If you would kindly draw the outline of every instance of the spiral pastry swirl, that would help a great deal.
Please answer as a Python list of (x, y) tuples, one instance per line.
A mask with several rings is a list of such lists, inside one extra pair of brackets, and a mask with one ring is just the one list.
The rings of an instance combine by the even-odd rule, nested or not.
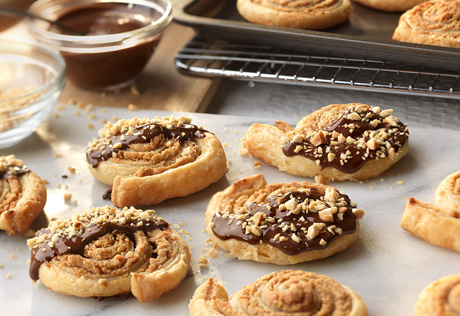
[(75, 215), (72, 219), (52, 221), (47, 228), (38, 231), (35, 238), (28, 240), (31, 256), (30, 275), (33, 280), (39, 280), (50, 289), (59, 293), (81, 297), (103, 297), (121, 295), (131, 293), (141, 302), (151, 301), (176, 287), (186, 275), (191, 257), (189, 248), (179, 235), (170, 228), (168, 223), (156, 216), (152, 210), (143, 211), (132, 208), (118, 209), (106, 206), (94, 208), (87, 212)]
[(400, 18), (399, 23), (393, 35), (393, 39), (398, 41), (457, 48), (460, 48), (460, 0), (435, 0), (425, 2), (418, 5), (403, 14)]
[(432, 244), (451, 249), (460, 252), (460, 170), (446, 177), (439, 185), (435, 193), (436, 205), (418, 200), (411, 196), (406, 203), (404, 211), (401, 220), (401, 227), (412, 234), (427, 241)]
[(114, 205), (118, 207), (155, 204), (170, 198), (184, 196), (197, 192), (220, 179), (226, 171), (226, 158), (221, 144), (215, 135), (192, 124), (189, 118), (176, 118), (172, 116), (166, 118), (121, 120), (114, 124), (109, 123), (99, 131), (100, 137), (93, 140), (89, 145), (86, 153), (89, 169), (96, 179), (108, 185), (113, 186), (111, 198)]
[(415, 316), (430, 316), (434, 315), (441, 316), (455, 316), (460, 315), (460, 275), (460, 274), (447, 276), (433, 282), (423, 289), (419, 296), (415, 306)]
[(368, 315), (367, 308), (359, 295), (353, 290), (326, 276), (304, 271), (283, 270), (279, 273), (275, 272), (260, 278), (232, 295), (229, 302), (227, 302), (224, 289), (215, 280), (211, 279), (198, 288), (189, 306), (191, 315), (300, 315), (317, 316), (338, 315), (361, 316)]
[(46, 202), (47, 193), (44, 181), (36, 174), (29, 169), (27, 167), (22, 160), (18, 159), (14, 155), (0, 156), (0, 178), (1, 182), (0, 205), (0, 229), (4, 230), (10, 235), (24, 234), (36, 218), (43, 210)]
[(338, 192), (335, 188), (324, 185), (306, 182), (294, 183), (276, 183), (267, 185), (264, 176), (260, 174), (241, 179), (223, 191), (216, 193), (212, 198), (208, 206), (205, 217), (208, 232), (211, 238), (222, 248), (239, 259), (273, 263), (283, 265), (315, 260), (327, 257), (344, 250), (357, 239), (359, 228), (359, 220), (364, 215), (363, 211), (356, 208), (356, 204), (345, 195)]
[(242, 16), (249, 21), (258, 24), (314, 30), (319, 30), (334, 26), (347, 20), (352, 10), (351, 4), (350, 0), (298, 0), (294, 1), (280, 0), (237, 0), (237, 9)]
[(294, 128), (284, 121), (276, 121), (274, 126), (266, 124), (252, 124), (246, 132), (246, 142), (242, 144), (247, 147), (248, 152), (255, 157), (290, 174), (309, 177), (320, 175), (330, 181), (356, 181), (376, 177), (391, 167), (409, 152), (409, 135), (408, 126), (392, 115), (393, 109), (383, 110), (379, 107), (358, 103), (334, 104), (322, 108), (301, 119)]
[(435, 200), (438, 207), (447, 215), (460, 219), (460, 171), (458, 171), (453, 173), (448, 176), (440, 183), (435, 192)]

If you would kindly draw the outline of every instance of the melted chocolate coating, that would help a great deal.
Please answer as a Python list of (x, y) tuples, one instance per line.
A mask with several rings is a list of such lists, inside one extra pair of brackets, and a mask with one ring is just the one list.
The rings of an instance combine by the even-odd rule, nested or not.
[[(93, 167), (97, 167), (100, 162), (105, 161), (112, 158), (112, 152), (116, 153), (129, 147), (129, 145), (134, 144), (148, 143), (160, 134), (164, 135), (166, 139), (174, 139), (183, 143), (194, 138), (204, 138), (206, 130), (200, 129), (195, 125), (191, 124), (185, 124), (182, 126), (173, 126), (171, 129), (164, 127), (158, 123), (150, 123), (136, 127), (130, 135), (119, 133), (111, 137), (110, 144), (103, 149), (94, 150), (86, 154), (88, 163)], [(113, 148), (113, 144), (121, 143), (121, 147), (117, 148)]]
[[(330, 225), (335, 225), (342, 229), (342, 234), (347, 234), (355, 232), (357, 227), (357, 220), (352, 211), (349, 198), (345, 195), (340, 195), (347, 203), (347, 209), (343, 214), (343, 221), (334, 216), (334, 222), (326, 222), (320, 219), (318, 213), (313, 212), (294, 214), (288, 210), (280, 210), (279, 206), (287, 202), (293, 196), (299, 204), (308, 199), (319, 200), (322, 195), (317, 189), (309, 189), (309, 193), (301, 192), (291, 192), (287, 193), (282, 196), (273, 196), (267, 199), (263, 205), (259, 205), (252, 203), (249, 207), (249, 214), (253, 215), (259, 212), (263, 212), (266, 218), (271, 217), (275, 219), (275, 223), (270, 223), (266, 222), (267, 228), (262, 229), (261, 237), (253, 234), (246, 234), (241, 225), (237, 225), (237, 219), (231, 221), (220, 216), (214, 216), (212, 221), (215, 225), (213, 229), (214, 234), (219, 238), (224, 240), (231, 239), (247, 242), (250, 244), (256, 244), (261, 241), (272, 246), (277, 248), (287, 255), (295, 255), (310, 250), (327, 248), (328, 244), (341, 235), (324, 230), (316, 237), (310, 240), (307, 239), (306, 233), (302, 233), (302, 228), (306, 229), (315, 223), (325, 223), (326, 227)], [(298, 244), (291, 237), (292, 232), (288, 230), (284, 233), (281, 227), (282, 223), (287, 223), (290, 227), (293, 223), (301, 240)], [(286, 237), (287, 241), (275, 241), (274, 238), (278, 233), (282, 236)], [(328, 243), (324, 246), (320, 244), (322, 238)], [(300, 220), (302, 216), (305, 221)], [(281, 219), (281, 223), (277, 221)]]
[[(84, 247), (96, 239), (108, 233), (124, 233), (132, 240), (134, 240), (134, 233), (137, 231), (143, 231), (146, 233), (158, 229), (162, 230), (168, 228), (169, 224), (162, 220), (157, 222), (149, 220), (132, 220), (123, 225), (108, 222), (101, 224), (90, 225), (84, 228), (83, 233), (74, 237), (59, 237), (52, 247), (48, 244), (49, 240), (45, 242), (39, 247), (32, 249), (31, 256), (31, 262), (29, 272), (29, 274), (32, 280), (39, 280), (39, 269), (42, 263), (49, 261), (57, 256), (65, 254), (79, 254), (83, 251)], [(50, 231), (46, 229), (37, 231), (36, 236), (50, 233)], [(138, 224), (142, 221), (142, 225)]]
[[(345, 138), (349, 136), (355, 138), (362, 136), (365, 131), (372, 131), (383, 128), (387, 133), (390, 129), (398, 129), (387, 140), (395, 150), (396, 153), (407, 141), (408, 136), (405, 125), (399, 121), (397, 127), (391, 127), (389, 124), (381, 122), (375, 128), (370, 125), (370, 122), (375, 119), (381, 119), (378, 115), (372, 111), (367, 111), (372, 117), (360, 121), (347, 119), (348, 109), (340, 117), (325, 128), (325, 131), (330, 132), (326, 137), (326, 142), (319, 146), (312, 145), (311, 141), (307, 140), (302, 143), (288, 142), (283, 145), (283, 153), (289, 157), (296, 155), (300, 155), (314, 161), (319, 160), (321, 168), (332, 167), (344, 173), (353, 173), (359, 170), (367, 160), (377, 159), (380, 149), (374, 150), (369, 150), (367, 158), (365, 155), (366, 150), (354, 144), (343, 143), (336, 145), (331, 145), (332, 138), (331, 133), (335, 131), (342, 134)], [(348, 151), (352, 154), (348, 158), (342, 165), (340, 156)], [(333, 161), (329, 161), (326, 148), (330, 148), (330, 153), (334, 153), (336, 157)], [(307, 146), (303, 149), (296, 153), (295, 150), (298, 145)], [(320, 146), (323, 154), (319, 155), (314, 151)], [(354, 124), (355, 128), (353, 130), (345, 126), (349, 124)], [(367, 142), (370, 138), (367, 136), (363, 138)]]

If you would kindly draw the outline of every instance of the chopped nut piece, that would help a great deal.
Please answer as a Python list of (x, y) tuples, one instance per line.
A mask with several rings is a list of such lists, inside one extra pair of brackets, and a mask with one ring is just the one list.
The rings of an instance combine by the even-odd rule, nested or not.
[(72, 194), (67, 192), (67, 193), (64, 194), (64, 200), (66, 201), (70, 201), (72, 197)]
[(308, 229), (307, 235), (306, 236), (308, 240), (314, 239), (314, 238), (318, 236), (322, 228), (323, 229), (326, 225), (323, 223), (313, 223)]
[(336, 157), (337, 156), (333, 153), (329, 153), (328, 156), (328, 161), (330, 162), (334, 161), (334, 160)]
[(371, 138), (366, 144), (368, 148), (372, 150), (376, 150), (379, 146), (378, 142), (373, 138)]
[(324, 131), (319, 131), (311, 140), (311, 142), (314, 146), (318, 146), (325, 143), (326, 142), (326, 138), (323, 132)]
[(198, 259), (198, 261), (200, 269), (206, 268), (208, 266), (209, 262), (204, 256), (200, 256)]
[(301, 241), (300, 237), (298, 235), (294, 234), (292, 234), (291, 238), (292, 236), (292, 238), (296, 243), (300, 243)]
[(359, 121), (361, 120), (361, 116), (357, 113), (355, 112), (351, 112), (353, 113), (348, 114), (347, 118), (351, 120), (355, 120)]
[(262, 221), (264, 220), (265, 216), (263, 212), (258, 212), (254, 215), (253, 220), (255, 224), (255, 225), (259, 226)]
[(365, 212), (363, 210), (359, 209), (354, 209), (352, 210), (354, 215), (355, 215), (358, 220), (362, 219), (365, 214)]
[[(213, 248), (208, 251), (208, 256), (211, 258), (216, 258), (217, 256), (217, 252), (215, 248)], [(214, 246), (216, 246), (215, 244)]]
[(325, 201), (336, 203), (339, 197), (340, 196), (338, 191), (331, 187), (327, 187), (325, 191), (325, 195), (324, 197)]
[(316, 183), (321, 184), (327, 185), (327, 181), (326, 178), (325, 178), (321, 175), (316, 175), (314, 178)]
[(318, 214), (321, 220), (328, 222), (333, 222), (333, 217), (332, 210), (333, 209), (329, 208), (318, 212)]
[(303, 136), (300, 134), (296, 134), (293, 139), (293, 142), (298, 143), (302, 143), (304, 140)]

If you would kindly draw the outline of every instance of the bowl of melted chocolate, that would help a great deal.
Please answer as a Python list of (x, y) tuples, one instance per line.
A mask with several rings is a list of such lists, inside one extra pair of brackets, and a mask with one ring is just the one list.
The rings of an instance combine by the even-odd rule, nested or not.
[(32, 35), (39, 41), (58, 49), (66, 62), (68, 79), (81, 88), (95, 90), (111, 90), (118, 89), (131, 85), (142, 71), (152, 56), (159, 42), (164, 31), (172, 19), (172, 7), (169, 0), (119, 0), (115, 1), (105, 0), (38, 0), (29, 9), (30, 13), (43, 17), (49, 20), (56, 21), (58, 25), (54, 25), (38, 19), (29, 18), (26, 22)]

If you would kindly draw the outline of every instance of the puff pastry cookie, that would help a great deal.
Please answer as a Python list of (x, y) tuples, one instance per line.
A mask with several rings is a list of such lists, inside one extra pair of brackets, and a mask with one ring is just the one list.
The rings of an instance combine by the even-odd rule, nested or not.
[(352, 244), (357, 239), (359, 228), (359, 220), (365, 215), (349, 198), (332, 187), (308, 182), (278, 183), (267, 185), (264, 176), (260, 174), (241, 179), (223, 191), (216, 193), (211, 199), (205, 215), (207, 231), (215, 243), (233, 256), (241, 260), (250, 260), (284, 265), (321, 259), (342, 251)]
[(115, 124), (108, 123), (99, 131), (100, 137), (91, 141), (86, 152), (89, 169), (95, 178), (101, 182), (112, 186), (111, 199), (114, 205), (118, 207), (155, 204), (170, 198), (186, 196), (199, 191), (220, 179), (227, 170), (225, 153), (220, 142), (215, 135), (203, 129), (191, 124), (191, 119), (182, 117), (178, 118), (172, 116), (164, 118), (120, 120)]
[(285, 315), (326, 316), (331, 315), (368, 316), (367, 308), (359, 294), (350, 288), (340, 284), (333, 279), (323, 275), (302, 271), (283, 270), (279, 273), (275, 272), (262, 277), (233, 294), (229, 301), (227, 291), (214, 279), (210, 279), (197, 288), (189, 306), (191, 316), (230, 315), (248, 315)]
[(431, 283), (425, 288), (421, 292), (415, 306), (415, 316), (430, 316), (434, 315), (441, 316), (460, 315), (460, 274), (444, 277)]
[(36, 237), (28, 240), (31, 256), (30, 275), (33, 280), (39, 280), (50, 289), (59, 293), (81, 297), (106, 297), (132, 293), (141, 303), (154, 300), (164, 293), (174, 289), (186, 275), (189, 266), (191, 254), (188, 247), (179, 234), (172, 230), (167, 222), (156, 216), (152, 210), (143, 211), (133, 208), (116, 209), (108, 206), (95, 208), (66, 220), (58, 220), (50, 222), (49, 226), (37, 232)]
[(382, 110), (378, 107), (358, 103), (334, 104), (322, 108), (301, 119), (294, 129), (288, 123), (280, 121), (275, 122), (275, 126), (264, 124), (252, 124), (246, 134), (246, 140), (243, 144), (251, 155), (290, 174), (308, 177), (314, 177), (321, 174), (326, 180), (338, 181), (351, 180), (355, 181), (376, 177), (398, 162), (409, 151), (408, 138), (409, 134), (407, 125), (392, 115), (393, 110)]
[(460, 0), (435, 0), (433, 1), (427, 1), (416, 6), (403, 14), (400, 18), (399, 23), (393, 34), (393, 40), (421, 44), (450, 47), (455, 48), (460, 48)]
[(47, 193), (44, 181), (36, 174), (27, 167), (22, 160), (18, 159), (13, 155), (7, 156), (0, 156), (0, 177), (1, 181), (0, 210), (0, 229), (5, 231), (10, 235), (16, 235), (25, 233), (36, 218), (43, 210), (47, 197)]
[(237, 0), (237, 9), (242, 16), (247, 20), (254, 23), (266, 25), (315, 30), (319, 30), (334, 26), (347, 20), (352, 10), (351, 0), (309, 0), (295, 1), (273, 0)]
[(460, 252), (460, 170), (450, 175), (443, 180), (438, 187), (435, 194), (436, 201), (436, 205), (420, 201), (412, 197), (408, 198), (401, 220), (401, 227), (412, 234), (427, 241), (432, 244), (455, 250)]
[(406, 11), (410, 9), (416, 5), (426, 1), (427, 0), (354, 0), (354, 1), (362, 4), (368, 7), (379, 10), (389, 12), (401, 12)]

